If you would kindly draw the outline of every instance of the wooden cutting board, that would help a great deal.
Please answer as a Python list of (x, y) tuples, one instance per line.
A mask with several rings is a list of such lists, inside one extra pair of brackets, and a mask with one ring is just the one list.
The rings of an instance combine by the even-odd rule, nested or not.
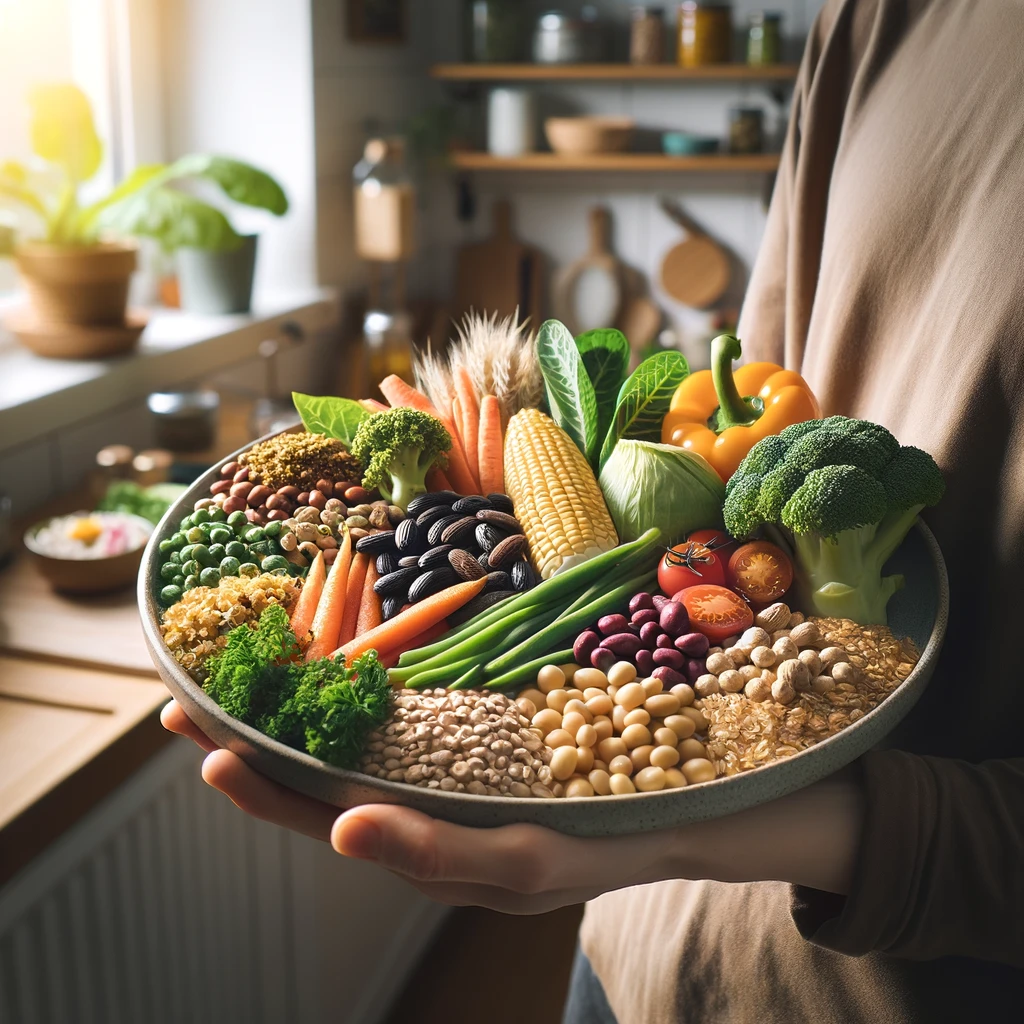
[(454, 313), (459, 319), (471, 310), (490, 314), (496, 312), (502, 317), (513, 315), (518, 308), (520, 321), (528, 319), (533, 328), (539, 327), (541, 320), (543, 257), (539, 250), (516, 239), (511, 228), (512, 213), (510, 203), (502, 200), (495, 203), (493, 209), (493, 236), (487, 240), (462, 246), (457, 255)]
[(721, 298), (729, 287), (731, 274), (728, 253), (693, 222), (677, 204), (662, 201), (662, 209), (687, 231), (688, 237), (682, 242), (672, 247), (664, 257), (661, 269), (661, 284), (666, 293), (684, 305), (699, 309), (706, 308)]

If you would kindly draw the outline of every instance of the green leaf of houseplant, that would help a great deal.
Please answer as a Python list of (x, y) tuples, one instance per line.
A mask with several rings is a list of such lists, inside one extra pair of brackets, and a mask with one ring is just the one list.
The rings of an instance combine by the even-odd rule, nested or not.
[(124, 234), (153, 237), (168, 251), (183, 247), (220, 251), (236, 250), (242, 241), (223, 213), (214, 207), (192, 196), (174, 189), (161, 187), (152, 189), (144, 189), (107, 210), (107, 216), (99, 218), (102, 224)]
[(336, 438), (349, 447), (360, 424), (371, 414), (357, 402), (350, 399), (329, 396), (319, 397), (293, 392), (292, 399), (306, 429), (311, 432), (324, 434), (329, 437)]
[(567, 433), (593, 466), (600, 437), (597, 431), (597, 411), (595, 393), (572, 333), (559, 320), (548, 320), (541, 326), (536, 343), (537, 357), (545, 384), (547, 399), (553, 420)]
[(600, 328), (584, 333), (576, 338), (576, 343), (594, 391), (597, 411), (596, 438), (604, 438), (613, 418), (618, 393), (628, 374), (630, 351), (629, 343), (623, 333), (613, 328)]
[(619, 393), (615, 413), (601, 449), (600, 463), (602, 467), (609, 457), (619, 439), (623, 437), (649, 441), (660, 441), (662, 421), (669, 408), (673, 394), (678, 386), (689, 374), (688, 364), (682, 354), (676, 351), (668, 350), (656, 354), (645, 360), (624, 383)]
[(97, 171), (102, 160), (103, 146), (97, 134), (89, 101), (79, 88), (68, 83), (37, 86), (30, 92), (29, 103), (32, 109), (30, 132), (33, 150), (41, 158), (62, 168), (73, 187), (91, 178)]
[(275, 179), (265, 172), (241, 161), (221, 156), (197, 154), (184, 157), (167, 167), (165, 180), (192, 177), (204, 178), (217, 184), (231, 200), (245, 205), (267, 210), (279, 217), (288, 211), (288, 200), (282, 188)]

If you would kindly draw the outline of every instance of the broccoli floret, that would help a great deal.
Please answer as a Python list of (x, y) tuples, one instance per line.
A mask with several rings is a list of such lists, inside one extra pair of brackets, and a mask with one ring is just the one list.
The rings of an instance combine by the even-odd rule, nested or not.
[(931, 456), (918, 448), (902, 447), (887, 429), (867, 421), (834, 416), (822, 421), (809, 421), (788, 427), (778, 435), (784, 445), (767, 445), (767, 438), (753, 447), (730, 481), (724, 511), (726, 528), (736, 537), (746, 537), (761, 529), (793, 553), (797, 580), (806, 608), (818, 615), (850, 618), (863, 624), (885, 624), (887, 600), (903, 585), (902, 576), (881, 577), (884, 564), (901, 543), (922, 508), (938, 503), (945, 489), (941, 473)]
[(389, 501), (405, 510), (413, 497), (426, 492), (425, 475), (436, 462), (443, 466), (444, 454), (452, 448), (452, 437), (440, 421), (427, 413), (407, 408), (397, 408), (373, 414), (361, 423), (352, 442), (351, 454), (365, 466), (364, 486), (378, 488)]

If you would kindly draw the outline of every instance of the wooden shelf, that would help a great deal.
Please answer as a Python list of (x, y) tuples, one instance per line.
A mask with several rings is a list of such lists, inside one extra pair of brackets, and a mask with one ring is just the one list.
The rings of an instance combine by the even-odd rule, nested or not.
[(568, 156), (551, 153), (535, 153), (513, 158), (496, 157), (486, 153), (461, 152), (450, 155), (454, 169), (470, 171), (638, 172), (773, 173), (779, 168), (779, 155), (774, 153), (745, 155), (728, 153), (678, 157), (654, 153), (617, 153), (596, 155)]
[(520, 81), (588, 80), (596, 81), (673, 82), (743, 81), (752, 82), (787, 82), (796, 79), (798, 66), (794, 64), (783, 64), (758, 67), (736, 63), (713, 65), (697, 68), (685, 68), (670, 64), (650, 65), (617, 64), (613, 63), (550, 65), (523, 63), (498, 64), (471, 63), (467, 64), (438, 64), (431, 67), (431, 76), (438, 80), (455, 82)]

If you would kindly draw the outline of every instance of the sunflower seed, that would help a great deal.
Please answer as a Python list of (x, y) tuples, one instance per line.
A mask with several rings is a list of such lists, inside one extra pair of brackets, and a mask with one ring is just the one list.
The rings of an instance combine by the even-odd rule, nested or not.
[(451, 506), (452, 502), (458, 500), (459, 495), (451, 491), (438, 491), (419, 495), (410, 500), (407, 507), (407, 514), (413, 518), (426, 510), (438, 506)]
[(477, 518), (498, 527), (507, 533), (517, 534), (523, 532), (520, 524), (516, 518), (510, 514), (490, 509), (485, 509), (476, 513)]
[(522, 534), (516, 534), (506, 538), (493, 548), (488, 557), (489, 564), (492, 569), (507, 569), (509, 565), (525, 553), (527, 545), (526, 537)]
[(467, 581), (482, 578), (486, 573), (477, 560), (467, 551), (457, 548), (448, 552), (448, 560), (452, 568), (460, 578)]

